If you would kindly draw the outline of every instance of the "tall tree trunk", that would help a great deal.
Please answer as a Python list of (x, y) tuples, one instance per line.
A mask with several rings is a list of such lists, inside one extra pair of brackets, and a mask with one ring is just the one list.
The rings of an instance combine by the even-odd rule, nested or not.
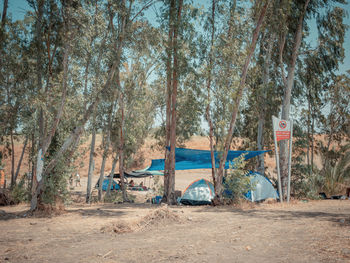
[(128, 202), (129, 201), (127, 196), (126, 187), (126, 186), (124, 182), (124, 121), (125, 123), (124, 116), (124, 101), (123, 94), (124, 93), (120, 92), (120, 97), (119, 101), (120, 105), (121, 123), (120, 128), (120, 134), (119, 153), (119, 169), (121, 185), (123, 200), (124, 202)]
[[(297, 28), (290, 64), (288, 66), (288, 75), (285, 84), (284, 95), (283, 99), (282, 112), (282, 119), (289, 120), (290, 116), (290, 109), (291, 95), (293, 87), (295, 73), (296, 61), (299, 53), (299, 49), (301, 44), (303, 32), (303, 24), (306, 11), (309, 4), (310, 0), (306, 0), (302, 13), (299, 18)], [(284, 140), (280, 142), (280, 165), (282, 188), (282, 194), (281, 192), (282, 199), (287, 193), (288, 169), (288, 141)], [(284, 72), (282, 71), (283, 79), (284, 77)]]
[(33, 190), (33, 181), (35, 174), (35, 144), (36, 140), (35, 139), (35, 135), (33, 131), (31, 141), (32, 146), (31, 144), (31, 164), (32, 162), (31, 169), (31, 176), (30, 187), (29, 189)]
[[(51, 126), (50, 132), (46, 136), (46, 132), (43, 132), (44, 128), (43, 127), (43, 109), (40, 110), (40, 125), (39, 125), (42, 135), (39, 141), (41, 141), (38, 154), (42, 156), (42, 163), (40, 162), (37, 163), (37, 168), (36, 177), (37, 181), (35, 186), (36, 188), (32, 194), (31, 211), (35, 210), (37, 207), (38, 200), (32, 200), (40, 198), (40, 192), (42, 191), (43, 183), (42, 178), (46, 175), (43, 172), (44, 161), (45, 155), (50, 145), (58, 127), (60, 121), (62, 117), (66, 101), (67, 90), (68, 86), (68, 71), (69, 57), (71, 45), (70, 44), (72, 36), (70, 30), (70, 12), (68, 8), (64, 11), (65, 15), (65, 27), (66, 31), (64, 51), (63, 60), (63, 72), (62, 93), (61, 102), (56, 114), (55, 118)], [(38, 67), (38, 82), (41, 83), (41, 64)], [(42, 61), (41, 60), (41, 56), (38, 54), (38, 60)], [(39, 0), (41, 5), (41, 0)], [(41, 32), (41, 27), (39, 31)], [(40, 50), (37, 52), (40, 53)]]
[(12, 127), (10, 132), (11, 148), (11, 184), (10, 186), (12, 190), (15, 185), (15, 150), (13, 134), (13, 130)]
[(98, 192), (98, 201), (100, 202), (102, 201), (102, 197), (103, 193), (102, 194), (103, 189), (104, 175), (105, 164), (107, 156), (107, 152), (106, 145), (107, 144), (106, 139), (104, 134), (102, 133), (103, 138), (102, 139), (102, 146), (104, 150), (103, 151), (102, 157), (102, 161), (100, 169), (99, 183)]
[(49, 173), (53, 169), (56, 164), (58, 160), (67, 150), (67, 149), (73, 145), (76, 145), (79, 140), (81, 135), (85, 129), (85, 124), (89, 119), (91, 115), (95, 112), (97, 106), (101, 99), (101, 95), (110, 87), (111, 82), (115, 75), (118, 66), (118, 62), (119, 61), (115, 60), (111, 68), (110, 68), (106, 82), (101, 90), (99, 90), (94, 101), (93, 101), (85, 112), (83, 117), (81, 121), (77, 127), (73, 130), (69, 136), (64, 142), (60, 149), (57, 151), (55, 155), (45, 169), (45, 173)]
[[(91, 142), (90, 151), (89, 168), (88, 173), (87, 190), (86, 197), (86, 203), (90, 203), (91, 201), (91, 188), (92, 180), (94, 169), (94, 158), (95, 144), (96, 136), (95, 121), (95, 117), (94, 117), (92, 134), (92, 138)], [(98, 184), (102, 184), (101, 180)]]
[(255, 49), (257, 41), (260, 31), (265, 15), (268, 5), (269, 1), (266, 1), (260, 12), (259, 18), (255, 29), (253, 33), (252, 41), (249, 47), (248, 53), (242, 72), (240, 83), (238, 88), (233, 110), (231, 118), (230, 125), (225, 141), (223, 153), (220, 160), (219, 168), (217, 172), (217, 179), (216, 177), (217, 186), (215, 190), (215, 196), (214, 203), (221, 203), (221, 199), (223, 190), (222, 180), (223, 180), (225, 164), (232, 139), (233, 133), (241, 99), (242, 97), (249, 65)]
[(113, 180), (113, 178), (115, 171), (116, 164), (118, 161), (118, 155), (117, 153), (114, 159), (113, 158), (112, 169), (110, 175), (107, 191), (106, 195), (109, 196), (110, 196), (111, 192), (111, 188)]
[(170, 174), (170, 145), (171, 147), (170, 140), (171, 119), (172, 97), (172, 61), (173, 45), (174, 23), (175, 0), (171, 0), (170, 4), (169, 21), (168, 43), (166, 51), (167, 51), (167, 60), (166, 64), (167, 76), (167, 90), (166, 95), (167, 93), (166, 104), (166, 122), (165, 133), (166, 131), (165, 140), (165, 146), (166, 146), (165, 150), (164, 185), (164, 192), (162, 202), (167, 203), (168, 201), (169, 180)]
[[(259, 151), (265, 150), (264, 149), (264, 134), (266, 114), (267, 100), (267, 92), (270, 76), (270, 70), (271, 56), (273, 44), (275, 38), (275, 34), (273, 32), (268, 39), (268, 44), (266, 53), (264, 61), (263, 86), (263, 89), (259, 114), (258, 125), (257, 146)], [(258, 156), (258, 172), (263, 175), (265, 174), (265, 170), (264, 155), (262, 154)]]
[[(104, 145), (103, 157), (100, 172), (100, 182), (103, 182), (104, 178), (104, 173), (106, 160), (108, 156), (108, 153), (110, 145), (110, 138), (111, 128), (112, 118), (113, 104), (112, 102), (110, 109), (110, 111), (108, 117), (108, 123), (106, 129), (107, 129), (107, 133)], [(102, 201), (102, 184), (99, 185), (98, 200), (101, 201)]]
[(214, 130), (212, 120), (210, 113), (211, 95), (211, 83), (212, 79), (213, 59), (213, 49), (214, 45), (215, 27), (215, 4), (216, 6), (215, 0), (212, 0), (212, 11), (211, 24), (212, 28), (211, 37), (211, 44), (209, 54), (209, 60), (207, 82), (207, 97), (208, 103), (206, 109), (206, 118), (209, 125), (209, 138), (211, 157), (211, 163), (212, 167), (211, 169), (214, 186), (216, 185), (216, 172), (214, 148), (214, 136), (213, 134)]
[[(37, 81), (37, 90), (38, 94), (42, 93), (42, 87), (43, 89), (42, 80), (42, 56), (41, 51), (43, 50), (42, 45), (42, 23), (44, 8), (44, 0), (37, 0), (37, 10), (35, 30), (36, 41), (37, 59), (36, 69)], [(37, 199), (39, 191), (39, 183), (41, 179), (41, 174), (39, 174), (39, 179), (38, 181), (37, 169), (35, 169), (35, 173), (33, 174), (32, 187), (31, 210), (32, 211), (36, 209), (38, 200)], [(38, 124), (39, 130), (39, 137), (38, 148), (42, 147), (44, 135), (44, 122), (43, 111), (41, 107), (39, 110)]]
[(313, 115), (312, 116), (311, 131), (311, 169), (312, 173), (314, 169), (314, 123), (315, 119)]
[(168, 204), (176, 204), (175, 191), (175, 160), (176, 138), (176, 103), (177, 99), (178, 77), (178, 51), (177, 53), (178, 47), (177, 39), (178, 37), (178, 32), (180, 24), (181, 17), (182, 5), (183, 0), (179, 0), (177, 11), (177, 16), (176, 23), (174, 27), (173, 48), (174, 52), (173, 57), (173, 75), (172, 80), (173, 88), (172, 86), (171, 115), (170, 141), (170, 172), (169, 177), (168, 198)]
[(8, 1), (9, 0), (4, 0), (3, 6), (3, 10), (1, 18), (0, 36), (0, 45), (2, 45), (4, 38), (5, 27), (7, 18)]
[(26, 136), (26, 138), (24, 142), (20, 158), (18, 162), (16, 171), (14, 179), (15, 184), (17, 179), (17, 178), (19, 174), (20, 169), (24, 155), (28, 140), (28, 136)]
[(310, 118), (311, 106), (311, 102), (310, 104), (311, 98), (310, 91), (309, 89), (308, 96), (308, 105), (307, 122), (307, 161), (308, 173), (309, 177), (311, 177), (312, 169), (311, 171), (310, 158), (310, 143), (311, 139), (310, 130), (311, 122)]

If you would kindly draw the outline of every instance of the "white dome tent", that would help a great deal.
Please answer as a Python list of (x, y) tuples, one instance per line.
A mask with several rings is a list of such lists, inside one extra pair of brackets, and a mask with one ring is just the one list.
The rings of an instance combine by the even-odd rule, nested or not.
[(278, 199), (279, 197), (278, 193), (275, 189), (270, 181), (265, 177), (259, 173), (257, 172), (253, 172), (248, 175), (249, 176), (250, 176), (251, 185), (253, 186), (254, 190), (250, 191), (245, 195), (247, 199), (253, 202), (256, 202), (264, 200), (270, 198), (274, 199)]

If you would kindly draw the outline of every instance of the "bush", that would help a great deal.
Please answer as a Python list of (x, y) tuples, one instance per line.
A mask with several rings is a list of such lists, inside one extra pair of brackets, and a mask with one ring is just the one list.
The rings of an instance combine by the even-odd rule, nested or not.
[(68, 182), (70, 176), (73, 172), (71, 167), (67, 166), (62, 158), (57, 164), (50, 174), (43, 177), (44, 183), (44, 189), (41, 197), (41, 201), (45, 204), (55, 205), (57, 199), (66, 204), (69, 199)]
[(246, 164), (245, 160), (245, 155), (241, 155), (241, 156), (234, 159), (232, 163), (230, 163), (230, 170), (229, 168), (228, 173), (224, 178), (224, 186), (226, 190), (226, 195), (224, 192), (224, 197), (232, 200), (237, 203), (244, 198), (245, 194), (249, 191), (253, 189), (256, 186), (252, 185), (249, 176), (247, 176), (248, 172), (244, 168)]
[(27, 188), (25, 184), (25, 177), (22, 177), (18, 184), (16, 184), (11, 192), (11, 196), (14, 202), (16, 203), (25, 202), (29, 201), (30, 195), (30, 189)]

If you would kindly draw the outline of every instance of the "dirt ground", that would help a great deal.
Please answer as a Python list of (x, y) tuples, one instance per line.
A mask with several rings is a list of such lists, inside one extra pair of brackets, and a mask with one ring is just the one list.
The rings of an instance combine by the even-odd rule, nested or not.
[(26, 213), (28, 206), (24, 205), (1, 207), (0, 214), (0, 262), (168, 262), (350, 262), (350, 200), (326, 200), (309, 202), (296, 201), (291, 204), (271, 204), (247, 205), (241, 209), (230, 206), (219, 207), (205, 206), (194, 207), (178, 206), (170, 207), (148, 204), (71, 204), (62, 215), (47, 217), (29, 217)]
[[(28, 205), (0, 207), (0, 262), (94, 262), (217, 262), (308, 262), (350, 262), (350, 200), (294, 201), (290, 204), (244, 204), (239, 208), (231, 206), (216, 207), (208, 206), (193, 207), (152, 205), (144, 202), (149, 196), (149, 192), (133, 192), (138, 203), (128, 204), (96, 204), (88, 205), (84, 203), (87, 183), (87, 164), (78, 171), (82, 176), (80, 185), (72, 188), (72, 202), (60, 215), (44, 216), (28, 216)], [(202, 178), (210, 179), (210, 170), (176, 171), (176, 190), (184, 191), (191, 181)], [(190, 148), (204, 149), (207, 143), (205, 138), (196, 138), (186, 146)], [(153, 158), (162, 158), (162, 153), (148, 151), (146, 145), (145, 164), (142, 168), (148, 165)], [(153, 178), (135, 180), (137, 185), (142, 181), (148, 187), (153, 187)], [(273, 160), (270, 156), (266, 161), (273, 172)], [(93, 184), (97, 183), (98, 171), (93, 178)], [(111, 167), (106, 167), (107, 173)]]

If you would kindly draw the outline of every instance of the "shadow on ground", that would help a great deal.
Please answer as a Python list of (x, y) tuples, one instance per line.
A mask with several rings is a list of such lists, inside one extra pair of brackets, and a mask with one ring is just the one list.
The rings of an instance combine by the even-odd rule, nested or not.
[(195, 210), (195, 212), (202, 213), (213, 213), (228, 212), (238, 216), (251, 217), (264, 219), (271, 220), (280, 220), (291, 221), (303, 219), (313, 219), (321, 221), (327, 221), (336, 223), (342, 226), (350, 226), (350, 210), (347, 211), (347, 213), (342, 211), (336, 212), (314, 211), (310, 211), (294, 210), (294, 211), (278, 209), (261, 209), (263, 210), (256, 209), (252, 209), (244, 210), (231, 207), (227, 206), (228, 207), (209, 207), (201, 209)]

